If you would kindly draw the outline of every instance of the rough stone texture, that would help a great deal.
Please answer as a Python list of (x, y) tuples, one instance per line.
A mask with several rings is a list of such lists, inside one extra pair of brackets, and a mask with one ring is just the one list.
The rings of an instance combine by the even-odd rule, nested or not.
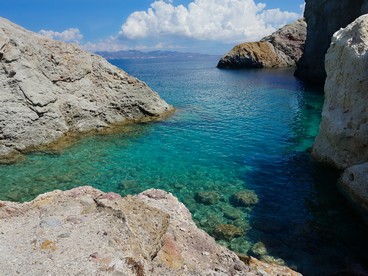
[(112, 65), (100, 57), (83, 51), (75, 45), (54, 41), (28, 31), (0, 17), (0, 150), (0, 158), (4, 161), (11, 161), (21, 152), (39, 147), (54, 142), (68, 133), (79, 133), (99, 129), (129, 120), (142, 120), (159, 116), (173, 109), (145, 84)]
[(338, 0), (340, 1), (332, 0), (306, 0), (306, 4), (304, 16), (307, 23), (307, 36), (303, 55), (298, 64), (295, 75), (304, 80), (315, 83), (323, 84), (326, 77), (324, 58), (331, 41), (332, 35), (341, 28), (345, 27), (359, 16), (368, 12), (368, 0)]
[(306, 37), (306, 24), (303, 18), (293, 23), (283, 27), (269, 36), (265, 37), (259, 42), (244, 43), (236, 46), (228, 53), (222, 57), (217, 66), (219, 68), (252, 68), (275, 67), (282, 67), (295, 66), (302, 54)]
[(353, 166), (345, 170), (339, 182), (339, 187), (342, 192), (346, 197), (356, 208), (359, 211), (363, 214), (368, 223), (368, 215), (367, 217), (368, 211), (368, 162), (362, 164)]
[(250, 190), (242, 190), (231, 196), (230, 201), (233, 205), (241, 207), (249, 207), (258, 203), (259, 200), (257, 195), (254, 191)]
[(113, 193), (104, 193), (91, 187), (81, 187), (64, 192), (55, 191), (41, 195), (31, 202), (26, 203), (0, 202), (0, 271), (6, 275), (280, 275), (280, 271), (292, 271), (286, 268), (260, 262), (252, 258), (245, 259), (249, 265), (241, 261), (234, 253), (215, 243), (214, 239), (196, 227), (187, 208), (170, 194), (160, 190), (151, 189), (136, 196), (121, 197)]
[(368, 15), (363, 15), (345, 28), (335, 33), (333, 37), (331, 45), (326, 56), (326, 63), (327, 77), (325, 87), (325, 101), (322, 114), (322, 119), (319, 132), (314, 144), (312, 154), (317, 160), (331, 165), (340, 169), (344, 169), (353, 165), (363, 163), (368, 161), (368, 70)]
[(295, 276), (302, 275), (287, 267), (274, 264), (271, 264), (260, 261), (255, 258), (243, 255), (238, 255), (238, 257), (248, 265), (251, 269), (255, 271), (260, 275), (289, 276)]

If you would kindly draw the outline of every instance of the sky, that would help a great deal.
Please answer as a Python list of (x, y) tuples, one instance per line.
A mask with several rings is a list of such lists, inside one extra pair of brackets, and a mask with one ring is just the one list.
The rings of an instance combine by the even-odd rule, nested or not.
[(304, 6), (304, 0), (209, 0), (31, 0), (14, 0), (1, 2), (0, 16), (8, 19), (30, 30), (51, 38), (81, 45), (85, 49), (92, 52), (99, 51), (140, 50), (144, 51), (165, 50), (214, 54), (224, 54), (236, 44), (244, 42), (255, 41), (271, 33), (280, 27), (302, 17)]

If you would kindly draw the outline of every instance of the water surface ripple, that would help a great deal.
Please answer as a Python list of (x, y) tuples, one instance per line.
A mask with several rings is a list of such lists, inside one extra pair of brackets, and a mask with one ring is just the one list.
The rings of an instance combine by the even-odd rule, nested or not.
[[(305, 87), (293, 77), (292, 70), (219, 70), (215, 68), (216, 57), (191, 60), (116, 60), (112, 62), (146, 82), (166, 100), (179, 109), (173, 116), (164, 121), (125, 127), (121, 133), (89, 137), (58, 154), (30, 154), (25, 162), (7, 166), (0, 166), (0, 200), (24, 201), (33, 199), (38, 194), (56, 189), (67, 189), (82, 185), (91, 185), (105, 191), (113, 191), (122, 194), (137, 193), (149, 188), (160, 188), (171, 192), (187, 205), (199, 227), (216, 236), (216, 227), (220, 224), (230, 224), (240, 228), (246, 234), (229, 240), (219, 240), (220, 243), (240, 253), (261, 254), (252, 246), (261, 241), (268, 251), (257, 256), (269, 261), (282, 262), (307, 275), (328, 275), (342, 270), (357, 263), (367, 262), (367, 229), (346, 207), (335, 188), (336, 174), (312, 163), (308, 151), (318, 130), (323, 99), (321, 93)], [(245, 189), (256, 191), (260, 202), (253, 207), (236, 207), (230, 204), (232, 194)], [(197, 192), (208, 191), (218, 195), (218, 201), (211, 205), (202, 204), (194, 199)]]

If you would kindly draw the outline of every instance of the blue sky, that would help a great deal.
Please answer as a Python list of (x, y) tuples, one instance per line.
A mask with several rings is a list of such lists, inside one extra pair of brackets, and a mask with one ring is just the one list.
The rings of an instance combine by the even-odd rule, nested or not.
[(171, 50), (221, 54), (229, 50), (234, 44), (246, 41), (256, 40), (270, 33), (282, 25), (293, 21), (301, 16), (303, 0), (264, 1), (250, 0), (89, 0), (65, 0), (61, 1), (43, 0), (12, 0), (1, 3), (0, 15), (28, 29), (56, 39), (77, 43), (89, 51), (104, 50), (112, 51), (129, 49), (148, 50)]

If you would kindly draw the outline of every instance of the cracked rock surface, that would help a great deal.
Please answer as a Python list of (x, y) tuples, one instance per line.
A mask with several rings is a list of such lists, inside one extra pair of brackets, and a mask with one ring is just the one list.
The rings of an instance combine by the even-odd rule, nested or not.
[(145, 84), (109, 63), (101, 57), (84, 51), (75, 45), (54, 41), (26, 30), (0, 17), (0, 158), (2, 162), (12, 161), (22, 152), (55, 142), (67, 133), (81, 133), (100, 129), (130, 120), (145, 120), (159, 116), (174, 109), (169, 105)]
[(25, 203), (0, 202), (0, 271), (6, 275), (152, 275), (300, 275), (288, 268), (263, 263), (253, 258), (243, 256), (243, 263), (236, 254), (219, 245), (207, 234), (196, 227), (187, 208), (172, 195), (161, 190), (150, 189), (136, 196), (121, 197), (114, 193), (104, 193), (91, 187), (85, 186), (62, 192), (58, 190), (38, 196), (34, 201)]

